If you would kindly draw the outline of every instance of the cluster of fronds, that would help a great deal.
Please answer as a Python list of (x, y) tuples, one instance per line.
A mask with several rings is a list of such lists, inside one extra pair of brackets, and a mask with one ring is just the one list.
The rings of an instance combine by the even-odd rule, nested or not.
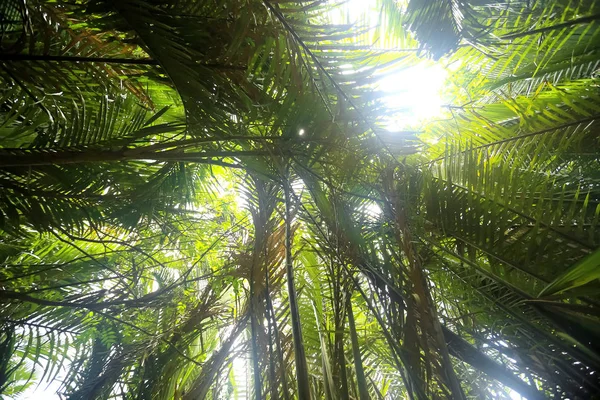
[[(597, 5), (586, 1), (491, 2), (425, 1), (378, 1), (380, 28), (330, 23), (337, 2), (92, 0), (71, 1), (9, 0), (0, 7), (0, 393), (16, 397), (37, 382), (58, 381), (57, 390), (69, 399), (340, 398), (495, 398), (517, 392), (528, 398), (587, 398), (600, 391), (599, 306), (600, 179)], [(390, 133), (384, 128), (389, 114), (376, 81), (428, 56), (454, 66), (450, 79), (457, 91), (443, 118), (426, 124), (421, 132)]]

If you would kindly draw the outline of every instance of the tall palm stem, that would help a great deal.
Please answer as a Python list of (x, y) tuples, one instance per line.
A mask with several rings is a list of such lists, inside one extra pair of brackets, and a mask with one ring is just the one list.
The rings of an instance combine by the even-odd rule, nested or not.
[(301, 328), (300, 317), (294, 281), (293, 261), (292, 252), (292, 233), (291, 224), (292, 220), (291, 207), (289, 174), (284, 178), (283, 186), (285, 201), (285, 258), (289, 303), (291, 316), (293, 340), (294, 344), (298, 395), (299, 399), (305, 400), (310, 400), (310, 385), (308, 375), (308, 371)]
[(367, 400), (370, 398), (363, 366), (356, 328), (354, 316), (351, 302), (349, 302), (347, 308), (348, 320), (351, 340), (352, 346), (355, 369), (357, 382), (359, 390), (359, 400)]

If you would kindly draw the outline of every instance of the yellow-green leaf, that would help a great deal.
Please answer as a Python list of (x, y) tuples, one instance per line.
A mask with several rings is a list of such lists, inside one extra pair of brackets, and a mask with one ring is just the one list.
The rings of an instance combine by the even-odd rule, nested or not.
[(600, 248), (587, 257), (577, 263), (543, 289), (538, 297), (554, 295), (582, 286), (596, 279), (600, 278)]

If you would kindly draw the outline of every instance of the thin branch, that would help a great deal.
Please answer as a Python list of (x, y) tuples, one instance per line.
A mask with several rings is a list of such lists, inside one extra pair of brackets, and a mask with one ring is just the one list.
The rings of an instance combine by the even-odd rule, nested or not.
[(531, 30), (523, 32), (516, 32), (504, 35), (499, 38), (503, 39), (513, 39), (517, 38), (536, 34), (541, 33), (545, 33), (550, 31), (581, 24), (593, 22), (600, 19), (600, 14), (595, 14), (589, 16), (577, 18), (572, 20), (550, 26), (545, 27)]
[[(46, 55), (24, 54), (0, 54), (0, 61), (10, 62), (29, 61), (60, 62), (85, 62), (111, 64), (138, 65), (144, 65), (159, 66), (160, 64), (157, 60), (146, 58), (123, 58), (101, 57), (66, 56), (62, 55)], [(197, 65), (212, 69), (245, 71), (248, 67), (244, 65), (239, 66), (214, 63), (207, 63), (197, 62)]]

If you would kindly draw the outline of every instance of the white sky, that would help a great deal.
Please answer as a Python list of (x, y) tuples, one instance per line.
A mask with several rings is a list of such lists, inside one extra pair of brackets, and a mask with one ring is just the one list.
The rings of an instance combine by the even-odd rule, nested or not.
[[(442, 93), (447, 75), (446, 69), (439, 63), (424, 59), (421, 63), (403, 69), (392, 75), (386, 76), (379, 81), (379, 88), (385, 92), (385, 101), (388, 106), (396, 110), (396, 114), (390, 118), (388, 129), (392, 131), (405, 129), (409, 125), (413, 126), (437, 116), (441, 114), (443, 109)], [(379, 19), (379, 11), (376, 4), (377, 0), (348, 0), (343, 8), (331, 14), (334, 23), (354, 24), (372, 27), (377, 26)], [(376, 48), (387, 48), (385, 41), (379, 40)]]

